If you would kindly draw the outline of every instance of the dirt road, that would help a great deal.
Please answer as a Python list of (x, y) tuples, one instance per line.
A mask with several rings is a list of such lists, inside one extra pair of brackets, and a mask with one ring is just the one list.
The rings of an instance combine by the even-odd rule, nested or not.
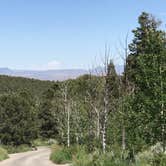
[(5, 160), (1, 162), (0, 161), (0, 166), (56, 166), (56, 165), (52, 163), (49, 159), (50, 153), (50, 149), (45, 147), (41, 147), (43, 148), (40, 148), (36, 151), (21, 153), (15, 154), (11, 154), (9, 159)]

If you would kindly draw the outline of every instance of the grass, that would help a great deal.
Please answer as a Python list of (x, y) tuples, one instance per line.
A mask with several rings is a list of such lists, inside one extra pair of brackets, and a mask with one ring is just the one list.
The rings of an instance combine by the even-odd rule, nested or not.
[(92, 153), (88, 153), (87, 148), (83, 146), (72, 146), (69, 148), (65, 147), (61, 147), (57, 145), (56, 145), (52, 147), (52, 153), (50, 158), (54, 163), (59, 164), (63, 164), (72, 163), (72, 166), (129, 166), (129, 163), (126, 162), (120, 158), (114, 157), (114, 156), (111, 152), (109, 153), (103, 154), (99, 151), (97, 151), (97, 150)]
[(51, 159), (54, 163), (59, 164), (63, 164), (70, 163), (72, 160), (72, 154), (70, 150), (71, 149), (65, 148), (63, 146), (63, 148), (57, 145), (53, 147), (53, 149), (52, 153), (50, 157), (50, 161)]
[(125, 162), (122, 160), (118, 158), (113, 158), (112, 153), (102, 154), (98, 151), (94, 151), (93, 153), (89, 153), (87, 152), (85, 147), (83, 146), (74, 146), (69, 148), (56, 146), (54, 148), (53, 146), (53, 151), (50, 158), (53, 162), (57, 164), (61, 164), (72, 163), (72, 166), (129, 166), (129, 163)]
[(114, 158), (110, 152), (105, 154), (101, 154), (100, 152), (96, 151), (90, 154), (90, 153), (88, 154), (84, 151), (83, 151), (78, 155), (80, 156), (76, 158), (73, 162), (73, 166), (129, 166), (130, 164), (123, 160), (119, 158)]
[(84, 148), (79, 148), (79, 150), (75, 156), (74, 155), (73, 162), (73, 166), (92, 166), (93, 161), (93, 157), (90, 153), (89, 155)]
[[(26, 144), (24, 144), (17, 146), (8, 145), (4, 145), (0, 146), (4, 149), (6, 149), (6, 150), (9, 154), (16, 153), (31, 151), (34, 149), (35, 148), (33, 148)], [(52, 139), (38, 139), (34, 140), (32, 144), (34, 147), (43, 146), (50, 146), (51, 144), (56, 143), (56, 141)]]
[(72, 146), (68, 148), (69, 147), (66, 147), (60, 146), (56, 144), (57, 145), (53, 145), (52, 148), (52, 154), (51, 152), (50, 161), (51, 159), (54, 163), (59, 164), (63, 164), (72, 163), (73, 161), (74, 160), (78, 158), (83, 156), (84, 157), (84, 155), (82, 155), (82, 153), (85, 154), (88, 153), (84, 150), (86, 149), (82, 146)]
[(6, 150), (1, 147), (0, 148), (0, 161), (4, 160), (8, 158), (8, 154)]
[(137, 154), (135, 158), (136, 160), (136, 166), (138, 165), (139, 166), (166, 166), (166, 151), (164, 154), (162, 151), (162, 147), (160, 143), (157, 143), (157, 144), (151, 147), (145, 151)]
[(63, 147), (61, 147), (57, 145), (56, 145), (52, 147), (53, 150), (50, 158), (53, 162), (57, 164), (61, 164), (72, 163), (72, 166), (166, 166), (166, 154), (162, 153), (159, 151), (155, 152), (154, 150), (152, 151), (151, 149), (138, 154), (137, 155), (135, 159), (135, 162), (131, 162), (131, 161), (128, 157), (128, 152), (123, 152), (119, 151), (112, 153), (114, 152), (108, 152), (105, 154), (98, 150), (93, 151), (92, 153), (88, 153), (86, 149), (88, 149), (86, 147), (82, 146), (73, 146), (69, 148)]
[(31, 147), (25, 144), (26, 145), (13, 146), (9, 145), (5, 145), (1, 146), (5, 149), (6, 149), (6, 150), (9, 154), (16, 153), (25, 152), (30, 151), (33, 149)]
[(52, 139), (45, 139), (39, 138), (35, 140), (34, 139), (33, 144), (36, 146), (49, 146), (53, 144), (56, 144), (57, 143), (56, 140)]

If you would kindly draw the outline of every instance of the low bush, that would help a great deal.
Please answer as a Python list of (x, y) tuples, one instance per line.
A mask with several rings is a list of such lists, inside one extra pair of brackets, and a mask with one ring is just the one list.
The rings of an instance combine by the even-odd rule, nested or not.
[(57, 164), (63, 164), (70, 163), (72, 160), (72, 154), (69, 148), (62, 148), (58, 146), (54, 146), (53, 149), (52, 153), (50, 157), (50, 160)]
[(112, 153), (110, 152), (111, 153), (101, 154), (100, 152), (96, 151), (90, 154), (88, 154), (84, 151), (80, 151), (79, 155), (76, 158), (73, 162), (73, 166), (129, 166), (129, 163), (128, 163), (120, 158), (116, 158), (116, 157), (114, 158)]
[(157, 144), (151, 147), (147, 150), (143, 152), (138, 153), (135, 158), (136, 160), (136, 165), (141, 166), (166, 166), (166, 153), (165, 155), (162, 151), (162, 147), (160, 143), (157, 143)]
[(73, 158), (73, 166), (92, 166), (93, 160), (93, 156), (92, 155), (87, 153), (84, 147), (80, 147), (77, 149), (77, 153)]
[(1, 147), (0, 148), (0, 161), (4, 160), (8, 158), (8, 154), (6, 150)]
[(100, 150), (96, 150), (90, 153), (88, 151), (86, 147), (82, 146), (72, 146), (69, 148), (57, 146), (53, 146), (53, 152), (51, 156), (51, 160), (55, 163), (60, 164), (72, 163), (72, 166), (166, 166), (166, 154), (163, 153), (157, 149), (153, 147), (154, 148), (148, 148), (150, 149), (143, 152), (138, 153), (134, 158), (134, 159), (130, 157), (130, 153), (129, 151), (125, 151), (119, 150), (118, 149), (108, 152), (104, 155)]
[(154, 158), (152, 160), (152, 165), (155, 166), (166, 166), (166, 154), (162, 153), (156, 153), (158, 154), (154, 154)]
[(123, 158), (118, 156), (122, 156), (122, 154), (113, 153), (111, 152), (104, 154), (98, 150), (97, 149), (91, 153), (88, 152), (86, 147), (84, 146), (72, 146), (69, 148), (63, 147), (57, 146), (59, 145), (56, 145), (52, 146), (52, 153), (50, 158), (53, 162), (57, 164), (61, 164), (72, 163), (72, 166), (129, 166), (130, 164), (126, 161), (122, 159)]
[(94, 162), (93, 166), (128, 166), (131, 164), (126, 161), (128, 160), (125, 160), (120, 157), (118, 157), (114, 156), (114, 154), (110, 152), (99, 156)]
[(17, 153), (24, 152), (32, 150), (32, 148), (30, 146), (26, 145), (12, 146), (8, 145), (4, 145), (3, 148), (6, 149), (9, 154), (13, 153)]
[(36, 146), (49, 146), (53, 144), (57, 144), (57, 141), (53, 139), (45, 139), (39, 138), (35, 140), (34, 139), (33, 144)]
[[(81, 146), (72, 146), (68, 148), (69, 147), (62, 147), (58, 145), (53, 145), (52, 148), (52, 153), (50, 157), (50, 161), (51, 159), (54, 163), (59, 164), (63, 164), (70, 163), (75, 160), (80, 161), (78, 160), (82, 160), (80, 158), (86, 154), (87, 154), (87, 151), (85, 151), (85, 147)], [(85, 156), (88, 157), (88, 155)]]

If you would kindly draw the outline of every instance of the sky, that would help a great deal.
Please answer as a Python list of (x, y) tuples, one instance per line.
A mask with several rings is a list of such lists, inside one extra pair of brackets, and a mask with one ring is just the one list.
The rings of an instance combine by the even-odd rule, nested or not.
[(109, 46), (111, 54), (116, 64), (122, 64), (122, 60), (119, 55), (119, 52), (123, 47), (124, 40), (127, 34), (130, 43), (132, 36), (131, 30), (138, 26), (137, 21), (138, 16), (144, 11), (151, 13), (155, 16), (163, 21), (163, 28), (166, 23), (166, 0), (85, 0), (0, 0), (0, 67), (8, 67), (12, 69), (40, 70), (59, 69), (87, 68), (99, 62), (104, 52), (105, 45)]

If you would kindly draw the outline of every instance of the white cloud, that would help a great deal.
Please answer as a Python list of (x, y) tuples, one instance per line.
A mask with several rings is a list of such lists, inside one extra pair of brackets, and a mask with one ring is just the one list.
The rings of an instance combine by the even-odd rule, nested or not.
[(52, 61), (47, 63), (44, 67), (45, 69), (50, 70), (57, 69), (61, 68), (61, 63), (58, 61), (54, 60)]
[(53, 60), (45, 64), (37, 65), (31, 67), (31, 69), (36, 70), (51, 70), (62, 69), (62, 65), (61, 62), (60, 62), (56, 60)]

